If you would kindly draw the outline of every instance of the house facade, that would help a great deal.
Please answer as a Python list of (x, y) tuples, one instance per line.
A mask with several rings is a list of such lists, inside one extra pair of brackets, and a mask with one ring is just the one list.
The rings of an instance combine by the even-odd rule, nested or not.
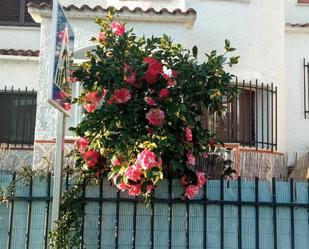
[[(102, 17), (111, 6), (116, 8), (116, 17), (119, 21), (127, 23), (127, 27), (133, 27), (138, 35), (159, 36), (165, 33), (188, 48), (198, 45), (200, 53), (200, 61), (204, 60), (203, 54), (215, 49), (222, 53), (225, 39), (229, 39), (233, 46), (237, 48), (236, 54), (240, 55), (239, 64), (230, 70), (237, 76), (234, 83), (242, 89), (240, 97), (228, 107), (228, 111), (224, 118), (208, 117), (204, 124), (218, 133), (225, 142), (237, 147), (237, 153), (242, 154), (237, 158), (244, 163), (251, 153), (259, 153), (264, 156), (270, 154), (273, 158), (267, 158), (265, 164), (271, 160), (280, 160), (276, 157), (285, 152), (309, 152), (309, 88), (307, 60), (309, 61), (309, 0), (279, 0), (275, 1), (263, 0), (137, 0), (100, 1), (94, 0), (61, 1), (76, 35), (75, 52), (76, 61), (85, 59), (84, 53), (96, 45), (88, 39), (98, 34), (98, 28), (94, 21), (95, 16)], [(56, 134), (56, 112), (47, 102), (49, 94), (49, 85), (48, 81), (50, 56), (51, 12), (50, 1), (7, 0), (0, 3), (0, 71), (1, 75), (0, 90), (7, 88), (2, 95), (11, 96), (17, 94), (14, 89), (34, 89), (35, 106), (30, 100), (15, 100), (16, 105), (29, 102), (27, 111), (28, 115), (12, 115), (14, 108), (7, 115), (3, 107), (0, 120), (10, 119), (5, 127), (10, 127), (10, 122), (16, 121), (29, 128), (29, 135), (32, 139), (23, 142), (25, 134), (16, 134), (19, 127), (15, 125), (12, 137), (6, 138), (0, 137), (5, 142), (15, 144), (34, 144), (34, 150), (22, 150), (16, 145), (17, 156), (25, 158), (16, 160), (31, 161), (33, 155), (34, 166), (43, 167), (43, 156), (52, 159)], [(35, 126), (27, 123), (27, 117), (32, 117), (35, 109), (36, 119)], [(68, 126), (76, 122), (76, 115), (68, 120)], [(8, 128), (2, 128), (2, 134), (8, 134)], [(18, 109), (23, 114), (25, 109)], [(69, 142), (71, 134), (67, 133)], [(13, 98), (7, 97), (11, 103)]]

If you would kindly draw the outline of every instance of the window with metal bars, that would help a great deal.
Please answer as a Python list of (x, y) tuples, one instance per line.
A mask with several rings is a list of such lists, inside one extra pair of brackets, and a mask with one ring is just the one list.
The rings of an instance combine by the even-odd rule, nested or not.
[(30, 15), (27, 10), (27, 4), (31, 2), (33, 2), (39, 4), (44, 2), (50, 4), (52, 0), (0, 0), (0, 25), (17, 26), (38, 26), (38, 24), (34, 22), (34, 21)]
[(28, 91), (26, 87), (25, 91), (10, 89), (5, 88), (5, 89), (0, 91), (0, 143), (11, 145), (20, 146), (29, 145), (29, 146), (33, 145), (34, 141), (35, 122), (36, 116), (36, 99), (37, 95), (35, 91)]
[(272, 85), (259, 84), (257, 81), (254, 83), (239, 82), (235, 82), (230, 84), (238, 87), (241, 94), (230, 103), (225, 102), (226, 97), (222, 97), (222, 101), (226, 103), (226, 110), (221, 116), (214, 114), (205, 114), (202, 121), (205, 127), (216, 134), (219, 140), (226, 143), (237, 143), (247, 147), (253, 147), (257, 149), (277, 150), (277, 88)]

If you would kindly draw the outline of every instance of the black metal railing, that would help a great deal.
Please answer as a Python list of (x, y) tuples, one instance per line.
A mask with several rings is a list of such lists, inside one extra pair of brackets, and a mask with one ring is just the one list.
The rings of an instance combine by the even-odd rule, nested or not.
[[(254, 147), (257, 149), (277, 150), (277, 88), (272, 84), (260, 84), (257, 80), (254, 82), (240, 82), (236, 79), (230, 86), (234, 86), (238, 88), (240, 93), (232, 102), (226, 104), (226, 111), (221, 116), (214, 114), (205, 114), (203, 121), (205, 127), (216, 134), (218, 139), (226, 143), (239, 143), (243, 146)], [(226, 96), (221, 98), (223, 102), (227, 98)]]
[[(210, 180), (204, 187), (198, 198), (194, 200), (185, 200), (179, 197), (176, 181), (171, 179), (165, 181), (155, 192), (153, 201), (147, 209), (142, 198), (133, 198), (124, 195), (111, 186), (106, 179), (101, 179), (98, 185), (84, 188), (82, 195), (84, 203), (84, 216), (80, 225), (81, 233), (81, 243), (79, 248), (152, 248), (211, 248), (215, 243), (218, 248), (225, 249), (227, 244), (233, 243), (231, 248), (250, 248), (261, 248), (281, 248), (281, 241), (288, 242), (291, 248), (304, 249), (309, 238), (308, 230), (307, 215), (309, 208), (309, 182), (296, 182), (291, 179), (289, 182), (278, 182), (273, 178), (271, 182), (260, 181), (257, 177), (254, 181), (244, 181), (239, 178), (237, 181), (228, 181), (221, 178), (221, 180)], [(27, 187), (18, 184), (15, 190), (9, 198), (9, 205), (0, 214), (6, 222), (0, 223), (0, 245), (4, 248), (48, 248), (48, 234), (51, 222), (50, 217), (52, 194), (52, 177), (49, 173), (47, 179), (36, 178), (32, 179)], [(18, 179), (18, 175), (6, 175), (2, 177), (8, 182)], [(66, 188), (70, 187), (66, 180)], [(265, 247), (265, 238), (268, 243)]]
[(304, 58), (303, 60), (304, 80), (304, 84), (303, 88), (304, 92), (303, 94), (304, 100), (304, 117), (305, 119), (309, 119), (309, 64)]
[(29, 91), (26, 87), (25, 90), (15, 90), (14, 87), (8, 88), (6, 87), (2, 90), (0, 90), (0, 143), (10, 146), (20, 147), (31, 146), (34, 144), (34, 137), (36, 114), (36, 103), (37, 93), (33, 90)]

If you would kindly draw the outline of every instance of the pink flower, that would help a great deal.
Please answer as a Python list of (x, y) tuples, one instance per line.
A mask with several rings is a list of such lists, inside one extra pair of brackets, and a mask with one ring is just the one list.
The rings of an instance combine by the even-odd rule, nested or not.
[(122, 161), (118, 158), (114, 156), (111, 161), (112, 165), (115, 166), (122, 165)]
[(125, 71), (124, 80), (125, 82), (135, 87), (137, 87), (136, 82), (137, 77), (137, 73), (133, 71), (130, 65), (126, 64), (124, 64), (124, 73)]
[(96, 103), (100, 101), (103, 97), (104, 96), (98, 96), (98, 92), (96, 91), (92, 92), (88, 92), (85, 96), (85, 101), (88, 103)]
[(206, 176), (205, 178), (205, 173), (203, 172), (198, 171), (196, 172), (197, 180), (197, 184), (200, 188), (201, 187), (207, 182)]
[(145, 102), (146, 100), (147, 105), (153, 106), (157, 104), (156, 103), (154, 99), (150, 97), (145, 97)]
[(83, 105), (84, 109), (89, 113), (90, 113), (94, 112), (96, 108), (96, 104), (88, 103), (87, 103)]
[(71, 103), (69, 103), (65, 102), (64, 104), (63, 102), (63, 106), (65, 110), (70, 111), (71, 109)]
[(102, 43), (105, 43), (107, 38), (105, 32), (100, 32), (98, 36), (99, 37), (99, 41)]
[(154, 186), (152, 185), (147, 185), (146, 190), (147, 193), (150, 193), (154, 188)]
[(181, 177), (180, 182), (182, 186), (186, 186), (189, 185), (189, 181), (188, 177), (184, 175), (184, 176)]
[(185, 130), (185, 138), (186, 142), (188, 142), (192, 141), (192, 132), (190, 128), (188, 127), (186, 127)]
[(176, 85), (176, 81), (173, 79), (169, 79), (167, 85), (171, 87), (175, 86)]
[(76, 83), (78, 80), (78, 78), (76, 77), (69, 77), (68, 79), (70, 83)]
[(141, 186), (140, 184), (136, 184), (134, 185), (130, 185), (129, 187), (128, 194), (131, 196), (137, 196), (141, 194)]
[(89, 144), (89, 140), (88, 139), (84, 137), (81, 137), (76, 140), (76, 145), (79, 151), (83, 152), (87, 148)]
[(196, 162), (196, 157), (190, 152), (188, 152), (187, 155), (187, 162), (186, 162), (188, 165), (195, 166)]
[(160, 74), (162, 73), (163, 69), (163, 64), (155, 59), (151, 57), (146, 57), (145, 59), (144, 57), (144, 62), (148, 64), (148, 68), (145, 75), (145, 80), (149, 83), (151, 84), (156, 82), (157, 81)]
[(158, 162), (156, 160), (156, 154), (152, 152), (152, 151), (148, 149), (144, 149), (141, 153), (138, 154), (137, 159), (137, 164), (139, 164), (142, 168), (146, 170), (154, 167), (158, 166)]
[(111, 96), (111, 101), (115, 103), (120, 104), (128, 102), (131, 98), (132, 97), (130, 92), (129, 90), (125, 88), (123, 88), (119, 89), (115, 90), (115, 91), (112, 97)]
[(149, 124), (157, 126), (161, 126), (163, 124), (165, 117), (165, 115), (163, 111), (159, 109), (151, 109), (146, 115), (146, 119), (148, 120)]
[(126, 183), (122, 182), (118, 184), (117, 183), (117, 179), (119, 176), (119, 174), (118, 174), (113, 177), (113, 181), (117, 188), (123, 192), (124, 191), (128, 189), (128, 185)]
[(117, 22), (115, 22), (111, 24), (111, 28), (113, 33), (114, 33), (118, 36), (123, 36), (123, 35), (125, 32), (125, 27), (119, 23)]
[(169, 93), (169, 89), (165, 88), (163, 89), (161, 89), (159, 95), (160, 98), (163, 98), (168, 97), (170, 92)]
[(139, 165), (134, 164), (134, 165), (129, 166), (126, 170), (125, 175), (127, 178), (131, 180), (136, 182), (136, 181), (140, 180), (140, 177), (142, 173), (142, 167)]
[(199, 186), (195, 185), (190, 185), (186, 188), (185, 192), (185, 196), (189, 199), (191, 200), (199, 193), (200, 189)]
[(89, 168), (94, 168), (98, 162), (99, 161), (100, 153), (96, 151), (92, 150), (88, 151), (86, 151), (83, 155), (83, 159), (84, 159)]

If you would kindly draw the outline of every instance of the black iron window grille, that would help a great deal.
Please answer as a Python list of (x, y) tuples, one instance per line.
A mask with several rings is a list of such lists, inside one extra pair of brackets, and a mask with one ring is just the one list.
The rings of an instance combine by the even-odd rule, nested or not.
[(4, 143), (4, 144), (24, 147), (24, 145), (31, 146), (33, 145), (34, 141), (35, 122), (36, 116), (36, 101), (37, 95), (34, 90), (28, 91), (27, 87), (24, 91), (19, 90), (14, 90), (14, 88), (8, 89), (5, 86), (5, 90), (0, 90), (0, 143)]
[(39, 26), (39, 24), (35, 23), (31, 16), (30, 15), (27, 10), (27, 4), (31, 2), (33, 2), (39, 4), (43, 2), (49, 3), (52, 1), (48, 0), (1, 0), (0, 3), (0, 25), (17, 26)]
[(305, 119), (309, 119), (309, 64), (304, 58), (303, 60), (304, 78), (304, 94), (303, 92), (304, 100), (304, 117)]
[[(235, 86), (240, 90), (240, 95), (231, 103), (226, 103), (226, 111), (221, 116), (214, 114), (207, 114), (204, 116), (202, 121), (206, 128), (217, 134), (218, 139), (226, 143), (238, 143), (243, 146), (252, 147), (259, 149), (277, 150), (277, 88), (272, 84), (259, 84), (258, 81), (246, 83), (245, 81), (240, 82), (236, 79), (235, 83), (231, 83), (231, 86)], [(224, 103), (225, 96), (221, 99)]]

